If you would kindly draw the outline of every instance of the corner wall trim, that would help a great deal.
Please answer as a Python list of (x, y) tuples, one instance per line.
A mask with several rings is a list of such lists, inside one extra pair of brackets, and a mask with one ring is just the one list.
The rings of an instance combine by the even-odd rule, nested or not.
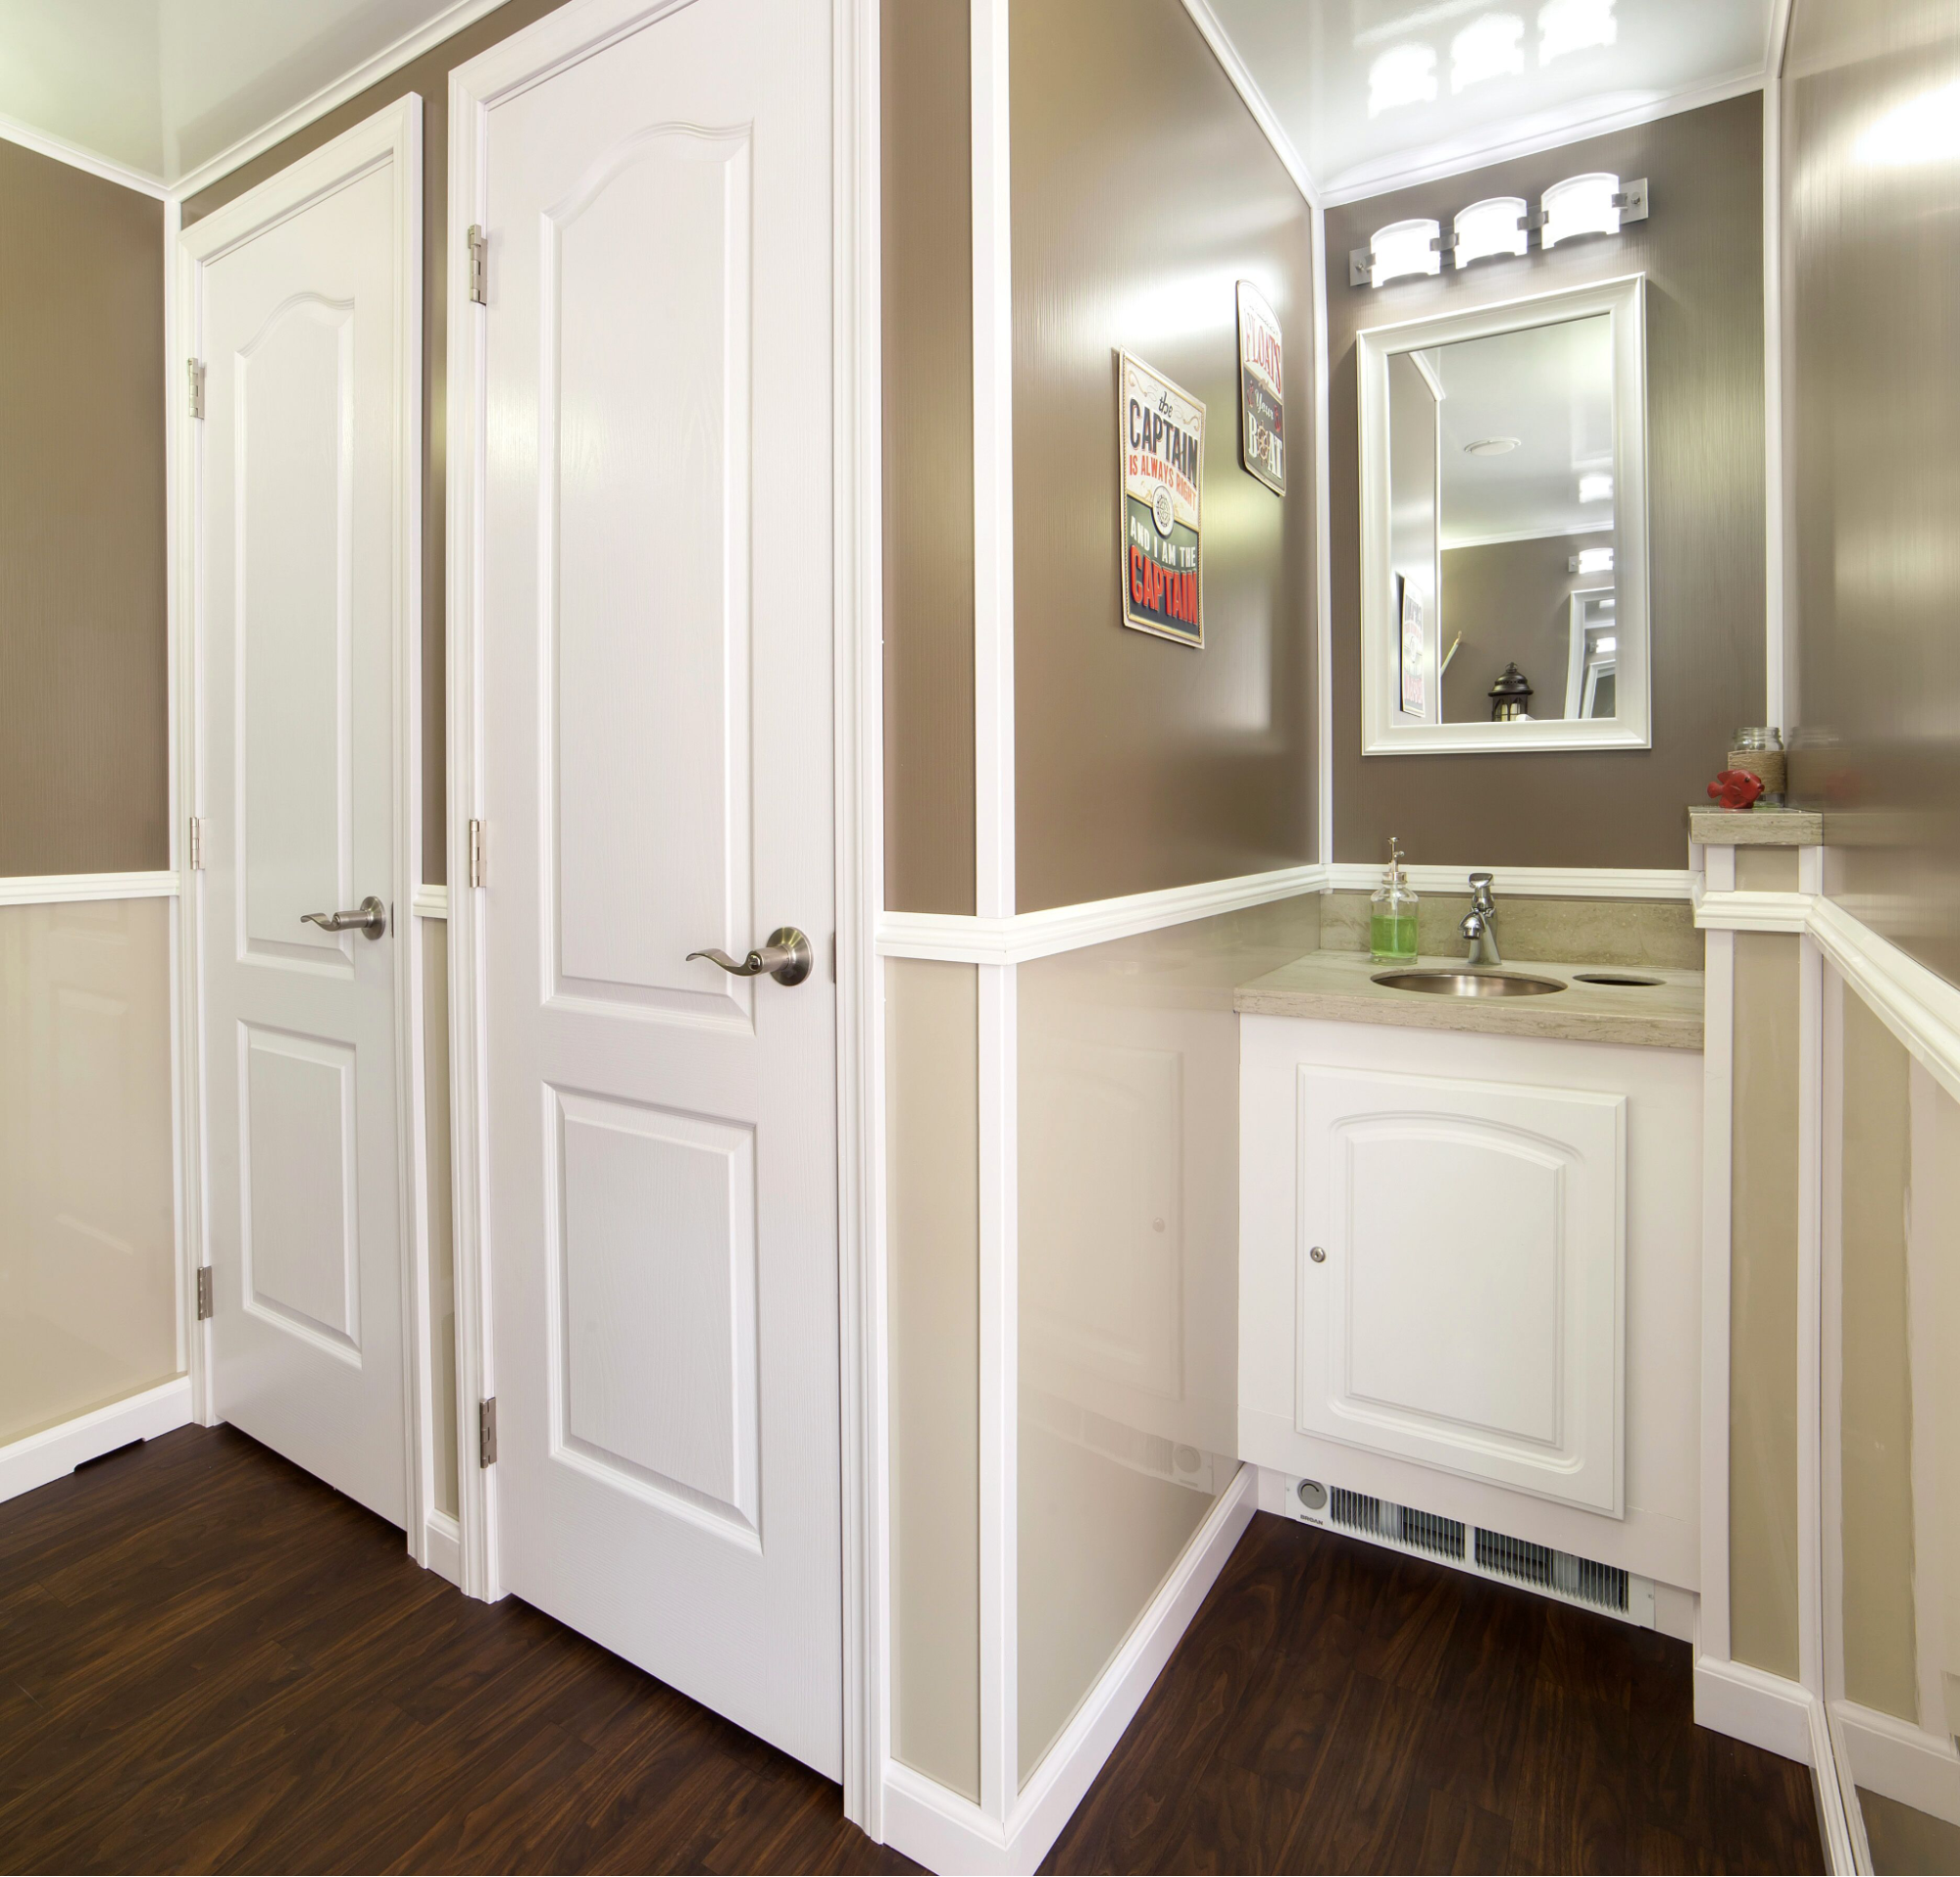
[(60, 1479), (80, 1464), (136, 1441), (151, 1439), (187, 1424), (191, 1417), (191, 1387), (187, 1374), (0, 1446), (0, 1502)]
[(1241, 1464), (1068, 1726), (1022, 1788), (1005, 1827), (965, 1800), (898, 1761), (886, 1762), (883, 1841), (940, 1873), (1033, 1872), (1094, 1781), (1173, 1652), (1252, 1518), (1257, 1498), (1258, 1468)]
[(1184, 8), (1260, 130), (1310, 208), (1320, 207), (1320, 196), (1307, 165), (1261, 88), (1251, 75), (1208, 0), (1183, 0)]
[(0, 877), (0, 905), (47, 904), (176, 896), (179, 888), (178, 875), (173, 870), (147, 872)]

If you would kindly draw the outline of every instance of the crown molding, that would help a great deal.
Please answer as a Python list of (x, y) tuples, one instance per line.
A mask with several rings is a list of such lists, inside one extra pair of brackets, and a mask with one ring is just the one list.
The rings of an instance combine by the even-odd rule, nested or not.
[(103, 157), (64, 139), (43, 132), (13, 119), (0, 116), (0, 139), (159, 200), (167, 198), (172, 193), (160, 178)]
[(1486, 143), (1461, 142), (1431, 147), (1429, 153), (1384, 159), (1344, 170), (1323, 186), (1322, 200), (1329, 209), (1375, 198), (1416, 185), (1468, 174), (1511, 160), (1549, 151), (1765, 89), (1764, 71), (1758, 68), (1641, 98), (1637, 102), (1603, 111), (1594, 102), (1542, 116), (1532, 130)]

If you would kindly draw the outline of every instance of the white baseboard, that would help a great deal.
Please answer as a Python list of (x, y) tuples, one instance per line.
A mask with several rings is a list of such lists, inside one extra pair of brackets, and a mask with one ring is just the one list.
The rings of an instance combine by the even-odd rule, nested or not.
[(1926, 1732), (1912, 1724), (1848, 1701), (1836, 1701), (1832, 1707), (1856, 1785), (1960, 1827), (1960, 1757), (1951, 1742)]
[(1808, 1765), (1814, 1765), (1812, 1727), (1813, 1696), (1798, 1683), (1744, 1664), (1698, 1654), (1694, 1666), (1694, 1718), (1697, 1724)]
[(132, 1442), (154, 1438), (190, 1422), (190, 1385), (188, 1377), (178, 1378), (0, 1447), (0, 1502), (32, 1491), (70, 1473), (76, 1466)]
[(944, 1877), (982, 1877), (1034, 1871), (1099, 1774), (1251, 1520), (1258, 1497), (1258, 1468), (1242, 1464), (1069, 1725), (1030, 1776), (1004, 1826), (972, 1803), (911, 1768), (886, 1762), (883, 1799), (884, 1842)]
[(431, 1511), (427, 1517), (425, 1529), (425, 1566), (460, 1588), (462, 1581), (462, 1564), (460, 1525), (456, 1519), (439, 1511)]

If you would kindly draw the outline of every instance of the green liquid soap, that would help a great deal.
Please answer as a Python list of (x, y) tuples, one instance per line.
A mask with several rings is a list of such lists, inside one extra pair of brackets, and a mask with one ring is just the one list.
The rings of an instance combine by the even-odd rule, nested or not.
[(1414, 961), (1417, 956), (1417, 916), (1413, 913), (1378, 913), (1371, 915), (1370, 950), (1372, 959), (1378, 962), (1397, 963)]

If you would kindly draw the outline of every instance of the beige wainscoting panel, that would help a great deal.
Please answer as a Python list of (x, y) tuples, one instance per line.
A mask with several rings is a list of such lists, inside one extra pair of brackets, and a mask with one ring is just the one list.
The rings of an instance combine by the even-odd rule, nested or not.
[(1915, 1322), (1915, 1353), (1933, 1352), (1915, 1368), (1915, 1436), (1932, 1446), (1915, 1471), (1934, 1503), (1919, 1507), (1918, 1532), (1924, 1549), (1916, 1558), (1917, 1606), (1928, 1610), (1939, 1643), (1936, 1660), (1948, 1727), (1960, 1732), (1960, 1106), (1917, 1060), (1909, 1067), (1913, 1140), (1909, 1227), (1915, 1308), (1931, 1314), (1931, 1323)]
[(171, 900), (151, 899), (0, 907), (0, 1445), (113, 1401), (179, 1374), (171, 1079)]
[(885, 964), (887, 1193), (893, 1755), (977, 1803), (980, 1798), (979, 1259), (979, 970), (972, 965), (894, 959)]
[(1796, 891), (1798, 887), (1798, 861), (1796, 848), (1738, 846), (1735, 851), (1735, 886), (1737, 890), (1760, 891)]
[(1024, 1783), (1080, 1705), (1236, 1468), (1238, 1039), (1233, 987), (1318, 945), (1317, 894), (1036, 960), (1019, 970), (1019, 1773)]
[(454, 1518), (460, 1506), (455, 1294), (453, 1250), (450, 1125), (447, 922), (425, 918), (420, 922), (424, 978), (424, 1059), (431, 1354), (433, 1496), (436, 1508)]
[(1800, 939), (1790, 936), (1742, 932), (1734, 939), (1731, 1395), (1731, 1630), (1733, 1658), (1788, 1679), (1799, 1677), (1797, 1596), (1797, 1114)]
[(1840, 1353), (1841, 1626), (1845, 1695), (1850, 1700), (1908, 1721), (1917, 1720), (1912, 1398), (1907, 1226), (1911, 1143), (1909, 1058), (1904, 1048), (1854, 991), (1843, 997)]

